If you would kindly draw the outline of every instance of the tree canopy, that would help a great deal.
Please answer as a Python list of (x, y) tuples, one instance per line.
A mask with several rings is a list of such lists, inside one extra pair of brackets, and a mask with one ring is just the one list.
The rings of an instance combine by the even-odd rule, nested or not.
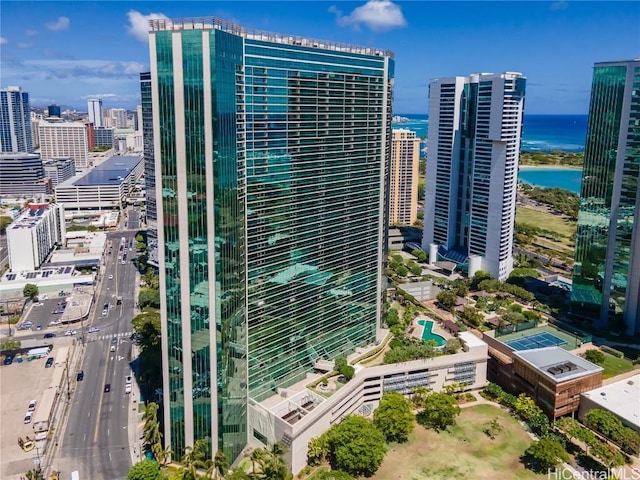
[(160, 469), (160, 465), (156, 462), (148, 459), (145, 459), (137, 463), (132, 466), (127, 475), (127, 480), (160, 480), (162, 476)]
[(414, 430), (415, 418), (412, 412), (412, 405), (410, 401), (401, 394), (396, 392), (387, 392), (383, 394), (379, 407), (374, 411), (374, 424), (383, 434), (388, 442), (403, 442), (407, 441), (409, 434)]
[(418, 423), (428, 428), (438, 431), (444, 430), (456, 424), (456, 418), (460, 413), (461, 410), (456, 401), (452, 396), (445, 393), (431, 392), (426, 394), (417, 396), (418, 401), (416, 402), (420, 410), (417, 416)]
[(532, 443), (525, 452), (524, 456), (524, 460), (527, 467), (534, 471), (544, 473), (564, 462), (569, 461), (569, 455), (561, 444), (554, 440), (546, 437)]
[(32, 300), (39, 294), (39, 290), (37, 286), (34, 284), (27, 283), (24, 287), (23, 290), (23, 295), (28, 298)]

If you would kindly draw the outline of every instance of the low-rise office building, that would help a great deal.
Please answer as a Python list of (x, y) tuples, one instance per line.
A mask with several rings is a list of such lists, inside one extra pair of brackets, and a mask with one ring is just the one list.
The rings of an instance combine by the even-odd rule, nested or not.
[(76, 176), (58, 185), (55, 189), (56, 201), (64, 204), (66, 210), (107, 210), (120, 209), (126, 200), (127, 194), (131, 191), (143, 172), (144, 163), (141, 157), (133, 156), (113, 156), (87, 172)]
[(52, 188), (54, 188), (59, 184), (71, 178), (75, 175), (75, 161), (69, 158), (48, 160), (43, 162), (44, 176), (50, 179)]
[(294, 473), (298, 472), (306, 465), (309, 440), (319, 436), (333, 425), (340, 422), (345, 416), (356, 413), (367, 416), (376, 408), (384, 392), (393, 391), (408, 395), (419, 387), (426, 387), (439, 392), (447, 385), (454, 383), (465, 383), (468, 389), (479, 389), (486, 386), (487, 344), (470, 332), (459, 333), (464, 352), (401, 363), (367, 367), (356, 365), (356, 374), (352, 379), (332, 393), (321, 394), (309, 387), (310, 379), (301, 385), (279, 390), (279, 394), (260, 402), (250, 402), (249, 410), (250, 442), (257, 446), (264, 446), (280, 440), (287, 449), (285, 456)]
[(579, 415), (581, 421), (587, 413), (594, 408), (606, 410), (616, 415), (624, 425), (640, 433), (640, 373), (636, 375), (584, 393), (581, 396)]
[(26, 210), (7, 228), (7, 241), (10, 270), (14, 272), (31, 271), (39, 268), (57, 244), (63, 244), (66, 233), (64, 214), (64, 206), (57, 204), (30, 204)]
[(8, 299), (19, 299), (22, 303), (24, 300), (23, 291), (25, 284), (35, 284), (38, 288), (39, 294), (60, 295), (60, 292), (71, 292), (79, 289), (90, 291), (95, 279), (95, 273), (87, 274), (80, 274), (71, 266), (61, 266), (53, 268), (45, 267), (36, 271), (14, 272), (8, 272), (0, 278), (0, 302), (4, 302)]

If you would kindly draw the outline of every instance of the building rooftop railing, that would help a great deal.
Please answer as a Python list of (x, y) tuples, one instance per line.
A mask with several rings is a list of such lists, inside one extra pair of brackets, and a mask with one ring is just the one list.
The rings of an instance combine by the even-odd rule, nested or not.
[(217, 29), (249, 39), (304, 46), (336, 51), (354, 53), (366, 55), (394, 57), (393, 51), (388, 50), (358, 46), (337, 42), (276, 33), (253, 29), (248, 29), (234, 23), (215, 17), (202, 17), (198, 18), (170, 19), (155, 19), (149, 20), (150, 31), (170, 31), (190, 29)]

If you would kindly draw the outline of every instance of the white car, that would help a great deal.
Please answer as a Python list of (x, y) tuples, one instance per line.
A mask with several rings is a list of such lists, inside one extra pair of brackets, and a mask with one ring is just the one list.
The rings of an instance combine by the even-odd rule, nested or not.
[(130, 394), (131, 392), (132, 387), (131, 384), (126, 384), (125, 387), (125, 394)]
[(111, 352), (115, 352), (116, 350), (116, 345), (111, 345), (110, 350)]
[(24, 419), (24, 424), (28, 424), (31, 423), (33, 414), (30, 410), (29, 412), (26, 413)]
[(44, 294), (46, 295), (43, 295), (39, 297), (41, 301), (42, 300), (48, 300), (49, 296), (48, 298), (48, 295)]
[(60, 325), (62, 322), (58, 320), (54, 320), (50, 322), (49, 325)]
[(43, 304), (42, 302), (38, 302), (33, 304), (35, 306), (42, 306)]
[(91, 327), (88, 329), (88, 333), (94, 333), (100, 331), (100, 329), (96, 327)]
[(108, 278), (109, 280), (113, 279), (113, 275), (109, 275)]
[(129, 385), (132, 383), (132, 378), (131, 376), (127, 376), (125, 380), (125, 382), (128, 386)]
[(31, 400), (29, 403), (28, 408), (28, 412), (33, 412), (35, 410), (36, 406), (36, 400)]
[(67, 336), (72, 336), (77, 334), (76, 330), (68, 330), (66, 331), (65, 331), (64, 335)]

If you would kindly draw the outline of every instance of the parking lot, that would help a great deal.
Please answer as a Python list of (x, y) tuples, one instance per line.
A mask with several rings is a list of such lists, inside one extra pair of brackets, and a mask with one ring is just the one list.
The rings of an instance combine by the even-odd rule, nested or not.
[(24, 420), (30, 400), (36, 400), (37, 404), (33, 413), (34, 417), (38, 411), (43, 393), (52, 383), (54, 368), (44, 368), (48, 357), (55, 358), (61, 347), (70, 347), (73, 339), (69, 338), (64, 340), (58, 340), (53, 349), (47, 357), (27, 361), (25, 357), (21, 364), (15, 361), (10, 365), (0, 364), (0, 425), (2, 425), (2, 434), (0, 438), (0, 478), (5, 479), (19, 478), (29, 470), (35, 467), (34, 462), (38, 455), (42, 455), (43, 442), (37, 442), (37, 448), (25, 454), (18, 444), (18, 437), (24, 437), (28, 435), (34, 439), (33, 422), (24, 425)]
[(60, 320), (61, 314), (52, 313), (58, 309), (58, 303), (65, 300), (63, 298), (53, 297), (32, 305), (31, 310), (24, 317), (22, 322), (18, 327), (26, 322), (32, 322), (33, 325), (31, 330), (36, 331), (38, 326), (41, 325), (41, 331), (46, 331), (47, 329), (54, 328), (54, 326), (50, 326), (50, 322)]

